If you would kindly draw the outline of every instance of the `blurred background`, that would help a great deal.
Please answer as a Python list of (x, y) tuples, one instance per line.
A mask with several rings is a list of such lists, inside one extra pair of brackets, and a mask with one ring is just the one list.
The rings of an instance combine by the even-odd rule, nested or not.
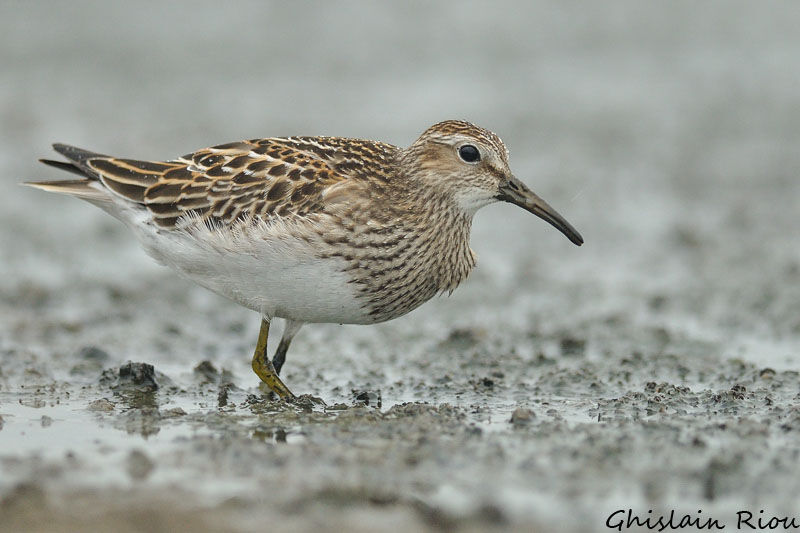
[[(712, 367), (731, 360), (779, 370), (796, 370), (800, 363), (800, 6), (793, 2), (416, 2), (174, 2), (4, 2), (0, 10), (0, 348), (44, 359), (69, 355), (87, 344), (103, 346), (116, 364), (130, 358), (188, 369), (203, 357), (229, 367), (251, 387), (247, 357), (258, 326), (256, 317), (180, 279), (148, 259), (122, 225), (89, 204), (20, 187), (20, 181), (65, 177), (35, 160), (51, 156), (50, 143), (63, 142), (110, 154), (141, 159), (168, 159), (201, 147), (246, 138), (303, 134), (372, 138), (406, 147), (432, 123), (451, 118), (465, 119), (495, 131), (509, 147), (513, 172), (555, 207), (582, 233), (587, 243), (578, 249), (542, 221), (508, 205), (491, 206), (476, 215), (472, 242), (480, 263), (472, 278), (450, 298), (438, 300), (400, 320), (374, 328), (311, 326), (299, 334), (287, 367), (311, 368), (316, 351), (344, 352), (359, 373), (390, 365), (436, 356), (422, 339), (446, 339), (453, 328), (480, 330), (493, 350), (513, 350), (524, 357), (560, 355), (564, 332), (579, 336), (587, 359), (601, 363), (612, 354), (636, 352), (706, 358)], [(349, 371), (319, 362), (330, 387), (316, 393), (337, 397), (333, 384)], [(164, 340), (163, 323), (172, 321), (185, 335), (177, 341)], [(296, 378), (300, 390), (315, 390), (311, 371)], [(420, 399), (407, 391), (390, 400)], [(458, 402), (442, 392), (434, 400)]]

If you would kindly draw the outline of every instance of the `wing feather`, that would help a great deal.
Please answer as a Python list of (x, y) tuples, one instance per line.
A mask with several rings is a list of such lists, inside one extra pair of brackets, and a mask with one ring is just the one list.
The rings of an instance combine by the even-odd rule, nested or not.
[(395, 146), (377, 142), (325, 137), (287, 137), (249, 140), (219, 145), (197, 151), (171, 161), (162, 162), (115, 158), (63, 145), (57, 147), (92, 179), (96, 179), (115, 194), (129, 201), (141, 204), (150, 212), (156, 225), (168, 229), (178, 227), (182, 219), (203, 220), (224, 225), (231, 224), (237, 220), (289, 216), (303, 216), (325, 209), (325, 191), (337, 190), (337, 186), (352, 181), (381, 178), (384, 168), (397, 151)]

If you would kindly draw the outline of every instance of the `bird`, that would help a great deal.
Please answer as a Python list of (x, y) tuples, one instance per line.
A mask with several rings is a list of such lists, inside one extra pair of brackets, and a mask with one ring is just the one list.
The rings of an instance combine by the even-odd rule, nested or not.
[[(499, 201), (517, 205), (552, 225), (579, 247), (584, 240), (574, 227), (511, 172), (507, 147), (495, 133), (463, 120), (446, 120), (429, 127), (407, 148), (372, 140), (325, 136), (295, 136), (260, 138), (211, 146), (165, 162), (113, 157), (58, 143), (52, 148), (66, 160), (39, 159), (44, 164), (79, 175), (74, 179), (26, 182), (30, 186), (49, 192), (71, 195), (95, 205), (127, 225), (147, 253), (182, 276), (261, 315), (261, 325), (251, 366), (262, 382), (281, 399), (292, 402), (296, 397), (279, 376), (292, 340), (305, 323), (376, 324), (403, 316), (438, 294), (450, 293), (466, 279), (477, 263), (469, 242), (473, 216), (480, 208)], [(285, 319), (284, 330), (272, 359), (267, 352), (270, 323), (277, 318)]]

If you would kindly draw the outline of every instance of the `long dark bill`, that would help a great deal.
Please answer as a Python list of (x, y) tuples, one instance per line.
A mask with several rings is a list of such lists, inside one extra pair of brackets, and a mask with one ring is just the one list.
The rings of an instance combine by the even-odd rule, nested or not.
[(539, 217), (553, 226), (563, 233), (570, 241), (579, 246), (584, 242), (583, 238), (573, 226), (568, 222), (554, 209), (546, 202), (532, 191), (523, 183), (513, 176), (509, 181), (507, 185), (501, 187), (498, 199), (517, 205)]

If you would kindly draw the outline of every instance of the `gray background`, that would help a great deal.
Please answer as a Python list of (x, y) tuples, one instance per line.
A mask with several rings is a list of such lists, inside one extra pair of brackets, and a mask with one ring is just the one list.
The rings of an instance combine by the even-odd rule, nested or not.
[[(717, 517), (733, 528), (737, 509), (783, 514), (796, 512), (800, 338), (800, 11), (793, 2), (225, 3), (5, 2), (0, 3), (0, 492), (9, 523), (32, 528), (80, 527), (161, 528), (325, 528), (600, 529), (613, 509), (692, 512)], [(480, 267), (452, 297), (435, 300), (405, 318), (375, 327), (309, 325), (296, 339), (286, 369), (289, 386), (344, 406), (340, 413), (247, 405), (247, 394), (259, 395), (248, 360), (258, 329), (258, 317), (182, 280), (149, 260), (119, 223), (86, 203), (19, 187), (18, 181), (63, 177), (36, 162), (55, 140), (130, 158), (167, 159), (207, 145), (254, 137), (299, 134), (373, 138), (407, 146), (426, 126), (447, 118), (467, 119), (499, 133), (511, 151), (512, 170), (583, 232), (587, 244), (578, 249), (537, 218), (507, 205), (490, 206), (476, 216), (472, 242)], [(165, 376), (148, 406), (121, 396), (96, 377), (128, 360), (153, 363)], [(230, 372), (232, 407), (217, 407), (217, 386), (191, 370), (203, 359)], [(351, 389), (381, 390), (382, 408), (354, 408)], [(509, 424), (510, 413), (519, 406), (535, 414), (528, 424)], [(86, 407), (104, 397), (114, 406), (98, 414)], [(107, 356), (87, 357), (86, 346), (99, 347)], [(176, 405), (187, 415), (167, 416)]]

